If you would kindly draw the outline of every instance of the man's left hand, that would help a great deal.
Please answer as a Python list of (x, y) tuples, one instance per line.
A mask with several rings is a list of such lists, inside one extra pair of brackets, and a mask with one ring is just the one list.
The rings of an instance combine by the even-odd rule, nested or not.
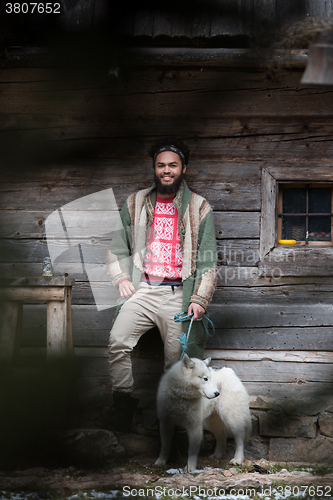
[(193, 316), (194, 321), (201, 318), (204, 313), (205, 313), (205, 309), (200, 305), (196, 303), (191, 303), (188, 309), (188, 314), (189, 316), (192, 312), (194, 314), (194, 318)]

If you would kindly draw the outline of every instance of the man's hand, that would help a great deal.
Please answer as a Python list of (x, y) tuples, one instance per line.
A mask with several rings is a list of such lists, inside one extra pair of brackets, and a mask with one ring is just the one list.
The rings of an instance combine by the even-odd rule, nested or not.
[(193, 312), (194, 314), (194, 318), (193, 316), (194, 321), (201, 318), (204, 313), (205, 313), (205, 309), (200, 305), (196, 303), (191, 303), (188, 309), (188, 315), (189, 315)]
[(119, 283), (119, 290), (121, 298), (126, 299), (132, 296), (136, 291), (132, 283), (128, 280), (125, 280)]

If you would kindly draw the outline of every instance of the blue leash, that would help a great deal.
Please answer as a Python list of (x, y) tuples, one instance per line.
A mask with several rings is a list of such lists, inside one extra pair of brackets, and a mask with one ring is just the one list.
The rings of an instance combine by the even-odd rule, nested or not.
[[(181, 344), (182, 352), (180, 360), (183, 356), (187, 350), (189, 345), (193, 344), (195, 342), (189, 342), (189, 338), (192, 326), (194, 316), (194, 312), (188, 315), (186, 311), (185, 312), (177, 313), (174, 317), (174, 322), (184, 322), (190, 320), (190, 323), (187, 334), (182, 333), (181, 337), (177, 337)], [(215, 328), (213, 323), (206, 315), (204, 315), (195, 321), (202, 321), (206, 334), (210, 337), (215, 336)], [(207, 327), (203, 319), (205, 318), (208, 321), (214, 333), (209, 334)]]

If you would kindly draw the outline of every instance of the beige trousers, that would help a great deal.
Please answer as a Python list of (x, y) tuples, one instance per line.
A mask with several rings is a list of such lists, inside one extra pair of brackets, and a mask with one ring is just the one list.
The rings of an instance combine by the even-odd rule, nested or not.
[(182, 304), (183, 290), (182, 286), (175, 286), (173, 291), (170, 285), (150, 285), (142, 281), (136, 293), (127, 300), (122, 307), (115, 321), (110, 334), (109, 351), (110, 375), (113, 391), (131, 392), (134, 384), (132, 373), (131, 352), (143, 334), (156, 325), (159, 329), (164, 346), (165, 371), (173, 364), (180, 359), (181, 345), (178, 339), (182, 333), (182, 323), (174, 323), (174, 315), (182, 311)]

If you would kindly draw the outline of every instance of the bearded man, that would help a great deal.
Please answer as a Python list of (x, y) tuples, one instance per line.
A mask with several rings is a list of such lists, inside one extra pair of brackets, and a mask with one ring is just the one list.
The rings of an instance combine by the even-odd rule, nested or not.
[(153, 160), (154, 184), (129, 196), (120, 213), (121, 222), (115, 233), (108, 255), (108, 272), (113, 284), (119, 288), (122, 304), (118, 308), (110, 337), (109, 350), (110, 372), (113, 392), (114, 410), (107, 418), (108, 425), (115, 430), (129, 431), (138, 400), (132, 397), (133, 384), (131, 352), (143, 334), (154, 326), (158, 327), (164, 345), (165, 371), (180, 358), (182, 348), (180, 337), (189, 324), (174, 321), (175, 314), (185, 311), (193, 316), (194, 321), (185, 350), (189, 356), (202, 358), (207, 334), (200, 320), (212, 298), (216, 283), (216, 242), (212, 211), (208, 202), (202, 197), (190, 191), (184, 179), (189, 157), (189, 149), (181, 140), (165, 137), (152, 147), (150, 154)]

